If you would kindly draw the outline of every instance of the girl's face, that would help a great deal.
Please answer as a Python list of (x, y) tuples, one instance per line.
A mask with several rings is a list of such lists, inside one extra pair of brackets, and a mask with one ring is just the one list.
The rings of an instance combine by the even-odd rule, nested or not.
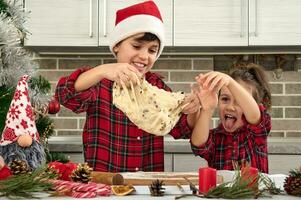
[(143, 75), (151, 69), (155, 61), (156, 61), (156, 57), (159, 50), (159, 42), (158, 40), (150, 41), (139, 41), (138, 39), (142, 37), (145, 33), (141, 33), (132, 36), (124, 40), (113, 48), (113, 49), (117, 56), (117, 62), (120, 63), (127, 63), (137, 68), (140, 72)]
[[(227, 87), (223, 87), (220, 91), (219, 100), (218, 102), (219, 112), (220, 119), (223, 126), (226, 131), (231, 133), (236, 131), (238, 129), (243, 126), (243, 123), (242, 118), (243, 112), (240, 106), (238, 105), (229, 89)], [(242, 81), (238, 81), (238, 83), (244, 87), (251, 95), (252, 93), (253, 88), (248, 85), (244, 82)]]

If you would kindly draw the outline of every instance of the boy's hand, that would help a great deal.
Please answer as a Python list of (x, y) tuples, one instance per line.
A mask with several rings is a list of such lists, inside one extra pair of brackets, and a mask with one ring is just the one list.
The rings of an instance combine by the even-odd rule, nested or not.
[(182, 104), (183, 105), (185, 105), (182, 111), (183, 113), (188, 114), (194, 113), (198, 111), (199, 110), (201, 106), (197, 96), (194, 92), (189, 93), (191, 94), (186, 95)]
[(133, 84), (139, 84), (139, 80), (142, 76), (142, 74), (133, 66), (127, 63), (111, 63), (113, 64), (108, 64), (104, 66), (102, 66), (103, 68), (103, 77), (112, 81), (114, 81), (118, 83), (119, 84), (123, 83), (127, 85), (129, 85), (130, 80)]

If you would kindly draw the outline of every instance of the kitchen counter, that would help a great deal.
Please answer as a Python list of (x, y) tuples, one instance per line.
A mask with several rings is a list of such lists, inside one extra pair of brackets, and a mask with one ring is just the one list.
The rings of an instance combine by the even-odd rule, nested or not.
[[(180, 196), (182, 194), (191, 194), (191, 191), (188, 185), (182, 185), (184, 191), (180, 191), (176, 186), (172, 185), (164, 185), (165, 191), (165, 195), (161, 197), (156, 197), (150, 196), (150, 193), (147, 185), (143, 185), (137, 186), (134, 185), (135, 189), (135, 191), (129, 195), (125, 196), (116, 196), (112, 194), (111, 196), (103, 197), (102, 195), (92, 199), (96, 199), (119, 200), (142, 200), (140, 199), (148, 200), (159, 199), (170, 200), (174, 200), (176, 196)], [(275, 183), (276, 187), (277, 187), (283, 190), (283, 183), (286, 177), (285, 175), (279, 174), (275, 174), (273, 175), (269, 175), (269, 176)], [(267, 200), (273, 199), (282, 200), (289, 200), (300, 199), (300, 197), (298, 197), (287, 195), (273, 195), (269, 197), (261, 197), (258, 199)], [(79, 198), (66, 197), (68, 196), (51, 197), (46, 193), (36, 193), (36, 195), (42, 199), (57, 200), (73, 199), (77, 199)], [(226, 181), (227, 182), (233, 180), (234, 171), (233, 173), (233, 171), (221, 170), (222, 171), (217, 171), (217, 173), (223, 176), (225, 182)], [(201, 198), (190, 196), (188, 197), (182, 198), (183, 200), (188, 199), (199, 199)], [(202, 199), (206, 199), (208, 198), (204, 198)]]
[[(298, 139), (284, 139), (272, 138), (268, 140), (268, 144), (269, 154), (280, 154), (285, 155), (290, 154), (301, 155), (301, 139), (297, 138)], [(82, 137), (51, 137), (49, 140), (49, 146), (51, 151), (59, 152), (80, 153), (82, 152)], [(189, 140), (179, 139), (181, 140), (176, 140), (169, 136), (165, 136), (164, 141), (164, 149), (165, 153), (191, 153), (191, 150)]]
[[(164, 171), (174, 172), (197, 171), (200, 166), (207, 166), (207, 161), (200, 157), (196, 156), (192, 153), (190, 145), (189, 140), (176, 140), (169, 136), (165, 136), (164, 141)], [(272, 138), (268, 140), (269, 156), (269, 173), (276, 173), (287, 174), (291, 170), (300, 167), (301, 153), (301, 139), (280, 139)], [(79, 163), (83, 163), (84, 159), (82, 151), (82, 141), (81, 137), (52, 137), (49, 141), (50, 150), (56, 152), (62, 152), (68, 156), (69, 156), (71, 161)]]
[[(107, 197), (101, 197), (91, 198), (94, 200), (100, 199), (103, 200), (142, 200), (140, 199), (147, 200), (175, 200), (175, 197), (178, 195), (166, 195), (162, 197), (153, 197), (149, 195), (138, 195), (118, 196), (112, 196), (114, 195)], [(277, 195), (273, 195), (272, 197), (258, 198), (260, 200), (269, 200), (273, 199), (278, 200), (293, 200), (298, 199), (300, 200), (300, 197), (291, 196)], [(78, 198), (67, 197), (63, 196), (65, 197), (47, 197), (43, 198), (43, 196), (41, 199), (57, 200), (74, 199), (80, 199)], [(180, 199), (184, 200), (192, 200), (190, 199), (200, 200), (200, 198), (196, 197), (187, 197), (183, 198)], [(218, 200), (214, 198), (212, 198), (209, 199), (212, 200)], [(201, 198), (204, 199), (208, 199), (206, 198)]]

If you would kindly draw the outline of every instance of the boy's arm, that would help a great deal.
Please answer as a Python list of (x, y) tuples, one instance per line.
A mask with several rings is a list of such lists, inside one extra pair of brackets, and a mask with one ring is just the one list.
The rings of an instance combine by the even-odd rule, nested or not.
[(131, 80), (134, 84), (137, 82), (137, 77), (141, 77), (141, 76), (140, 72), (134, 67), (129, 64), (125, 63), (114, 63), (110, 64), (105, 64), (97, 66), (81, 74), (76, 81), (74, 86), (76, 91), (79, 92), (79, 91), (83, 91), (95, 85), (100, 81), (105, 78), (109, 80), (118, 82), (119, 84), (122, 80), (122, 82), (126, 83)]
[(258, 124), (260, 120), (261, 116), (261, 114), (257, 103), (251, 94), (237, 82), (231, 78), (229, 83), (228, 87), (235, 99), (238, 104), (242, 109), (247, 121), (251, 124)]

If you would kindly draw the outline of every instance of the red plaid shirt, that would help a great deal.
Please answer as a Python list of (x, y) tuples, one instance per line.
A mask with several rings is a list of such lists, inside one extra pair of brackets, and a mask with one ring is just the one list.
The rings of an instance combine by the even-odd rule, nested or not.
[[(128, 119), (124, 113), (113, 105), (112, 100), (112, 88), (113, 82), (106, 79), (104, 79), (94, 86), (82, 92), (76, 92), (74, 88), (74, 84), (80, 74), (89, 68), (77, 70), (67, 77), (64, 77), (59, 80), (56, 90), (56, 95), (60, 103), (66, 107), (77, 113), (86, 112), (86, 122), (83, 131), (83, 143), (85, 160), (95, 171), (121, 172), (130, 171), (164, 171), (164, 144), (163, 137), (150, 134), (140, 129)], [(191, 134), (191, 130), (188, 126), (187, 121), (187, 115), (182, 115), (179, 121), (169, 134), (176, 138), (189, 138)], [(146, 75), (146, 79), (149, 83), (170, 92), (170, 88), (162, 81), (158, 75), (148, 72)]]
[(226, 132), (221, 123), (217, 128), (210, 130), (209, 138), (206, 143), (198, 147), (193, 145), (191, 145), (194, 154), (202, 157), (207, 160), (209, 166), (216, 169), (221, 170), (233, 170), (233, 165), (232, 161), (237, 161), (240, 165), (249, 162), (252, 167), (258, 168), (261, 172), (268, 173), (268, 164), (267, 141), (267, 137), (270, 131), (271, 127), (271, 118), (264, 107), (265, 106), (260, 105), (259, 107), (261, 112), (261, 121), (258, 125), (254, 125), (248, 124), (244, 116), (243, 115), (244, 126), (235, 132), (231, 133)]

